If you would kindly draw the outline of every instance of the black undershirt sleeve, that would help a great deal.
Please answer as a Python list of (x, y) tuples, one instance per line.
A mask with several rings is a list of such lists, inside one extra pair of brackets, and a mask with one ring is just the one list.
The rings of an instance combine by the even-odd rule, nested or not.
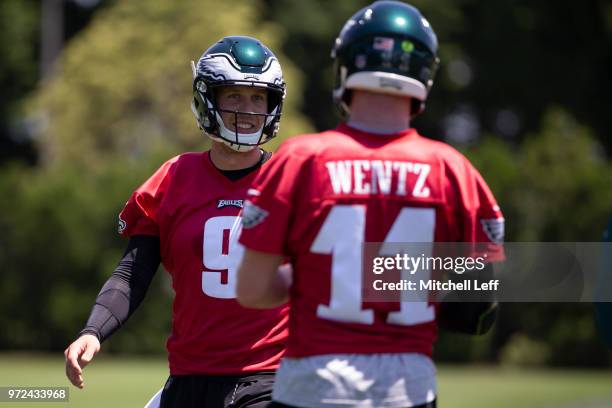
[(78, 335), (93, 334), (102, 342), (125, 323), (142, 301), (159, 266), (161, 259), (159, 238), (154, 236), (137, 235), (131, 237), (124, 254), (115, 270), (100, 291), (85, 327)]
[[(492, 291), (479, 293), (477, 301), (460, 301), (461, 296), (459, 293), (451, 291), (446, 296), (440, 304), (438, 312), (438, 322), (443, 329), (464, 334), (479, 335), (485, 334), (491, 329), (495, 322), (497, 317), (499, 306), (496, 297)], [(483, 282), (489, 281), (493, 276), (493, 267), (488, 263), (483, 270), (470, 278)], [(451, 277), (457, 278), (461, 275), (451, 274)]]

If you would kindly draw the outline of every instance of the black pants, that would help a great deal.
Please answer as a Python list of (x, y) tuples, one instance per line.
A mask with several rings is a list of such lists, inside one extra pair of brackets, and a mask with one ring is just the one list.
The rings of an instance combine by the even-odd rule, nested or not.
[(160, 408), (247, 408), (263, 408), (270, 404), (274, 379), (274, 372), (262, 372), (239, 377), (231, 376), (204, 376), (194, 375), (170, 376), (165, 385), (161, 397)]
[[(296, 407), (289, 405), (284, 404), (274, 401), (268, 405), (268, 408), (296, 408)], [(436, 408), (436, 402), (435, 398), (432, 402), (412, 407), (413, 408)]]

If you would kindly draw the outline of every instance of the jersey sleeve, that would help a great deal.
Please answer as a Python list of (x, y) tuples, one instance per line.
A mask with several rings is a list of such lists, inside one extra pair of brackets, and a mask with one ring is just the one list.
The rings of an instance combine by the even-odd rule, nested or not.
[(164, 197), (170, 180), (173, 161), (171, 160), (163, 165), (146, 181), (133, 193), (125, 205), (119, 216), (119, 224), (118, 231), (120, 235), (127, 237), (138, 235), (144, 235), (159, 236), (158, 213), (159, 208)]
[(468, 160), (464, 159), (464, 171), (457, 177), (459, 187), (460, 207), (457, 212), (460, 218), (458, 222), (459, 229), (458, 233), (459, 241), (473, 243), (473, 255), (482, 255), (486, 253), (490, 262), (502, 261), (504, 257), (503, 245), (505, 221), (500, 208), (491, 190), (479, 172)]
[(253, 183), (248, 191), (242, 216), (243, 227), (239, 242), (249, 249), (257, 251), (281, 255), (287, 255), (288, 253), (286, 245), (292, 217), (294, 198), (300, 182), (299, 178), (302, 171), (304, 160), (298, 155), (293, 150), (286, 141), (264, 167)]

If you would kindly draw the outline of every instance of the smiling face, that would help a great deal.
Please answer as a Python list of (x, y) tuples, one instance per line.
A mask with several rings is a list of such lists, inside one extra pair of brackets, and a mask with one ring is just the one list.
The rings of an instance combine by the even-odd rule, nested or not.
[(268, 91), (264, 88), (245, 86), (225, 86), (219, 88), (216, 94), (217, 106), (221, 110), (220, 115), (227, 129), (233, 132), (244, 133), (254, 133), (258, 131), (262, 128), (266, 117), (262, 115), (235, 114), (232, 112), (257, 113), (263, 114), (267, 113), (268, 101)]

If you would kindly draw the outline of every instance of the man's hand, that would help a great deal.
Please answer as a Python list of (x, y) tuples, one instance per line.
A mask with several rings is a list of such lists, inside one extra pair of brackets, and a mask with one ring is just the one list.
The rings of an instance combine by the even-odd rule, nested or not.
[(92, 359), (95, 354), (100, 350), (100, 343), (96, 336), (89, 334), (84, 334), (67, 347), (64, 353), (66, 360), (66, 375), (72, 384), (81, 389), (84, 387), (83, 375), (82, 370)]
[(283, 260), (283, 256), (246, 249), (238, 271), (238, 278), (236, 291), (238, 302), (243, 306), (250, 308), (266, 309), (279, 306), (287, 301), (292, 270), (289, 265), (280, 267)]

